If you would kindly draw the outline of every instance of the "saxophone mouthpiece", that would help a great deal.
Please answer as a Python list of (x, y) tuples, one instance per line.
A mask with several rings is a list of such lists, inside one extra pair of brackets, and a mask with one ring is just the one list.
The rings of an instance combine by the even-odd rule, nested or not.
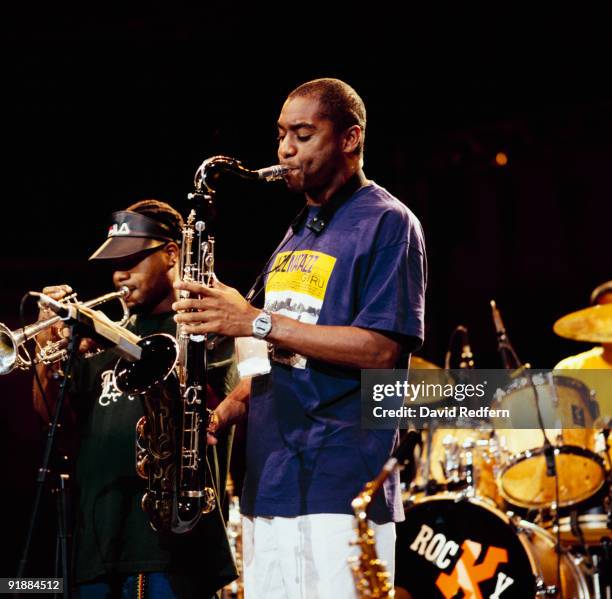
[(289, 167), (280, 165), (274, 165), (264, 168), (260, 169), (256, 171), (259, 179), (268, 182), (278, 180), (283, 178), (285, 174), (291, 170)]

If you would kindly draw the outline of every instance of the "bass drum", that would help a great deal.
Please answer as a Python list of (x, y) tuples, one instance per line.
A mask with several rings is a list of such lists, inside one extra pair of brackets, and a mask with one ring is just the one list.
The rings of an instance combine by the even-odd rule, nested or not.
[(560, 557), (560, 584), (563, 594), (556, 592), (557, 580), (557, 558), (554, 539), (548, 532), (530, 522), (520, 521), (516, 526), (507, 515), (481, 499), (467, 499), (455, 494), (442, 494), (418, 499), (406, 512), (406, 521), (397, 526), (395, 582), (398, 598), (409, 597), (413, 599), (453, 599), (457, 597), (505, 599), (527, 599), (541, 596), (560, 597), (567, 599), (587, 599), (590, 595), (585, 578), (570, 555), (563, 553)]

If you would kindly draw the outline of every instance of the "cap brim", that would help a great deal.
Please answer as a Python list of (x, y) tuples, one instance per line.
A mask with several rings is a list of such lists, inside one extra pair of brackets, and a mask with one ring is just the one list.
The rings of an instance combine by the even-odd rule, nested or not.
[(166, 244), (168, 241), (148, 238), (130, 237), (110, 237), (89, 257), (89, 260), (104, 260), (124, 258), (148, 250), (154, 249)]

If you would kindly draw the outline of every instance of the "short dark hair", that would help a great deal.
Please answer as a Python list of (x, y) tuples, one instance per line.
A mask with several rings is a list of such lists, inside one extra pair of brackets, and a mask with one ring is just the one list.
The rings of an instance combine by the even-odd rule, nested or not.
[(320, 78), (305, 83), (299, 86), (290, 93), (287, 99), (298, 97), (310, 96), (318, 98), (322, 109), (322, 116), (332, 121), (339, 132), (343, 131), (356, 124), (361, 128), (362, 134), (360, 143), (356, 149), (355, 154), (362, 156), (364, 147), (366, 124), (366, 110), (363, 100), (352, 87), (343, 81), (332, 78)]
[(180, 213), (167, 203), (154, 199), (144, 199), (129, 206), (126, 210), (139, 213), (165, 225), (168, 229), (170, 235), (179, 243), (182, 236), (182, 229), (184, 221)]
[(590, 301), (590, 305), (596, 305), (601, 297), (607, 293), (612, 293), (612, 280), (603, 283), (595, 288), (591, 294)]

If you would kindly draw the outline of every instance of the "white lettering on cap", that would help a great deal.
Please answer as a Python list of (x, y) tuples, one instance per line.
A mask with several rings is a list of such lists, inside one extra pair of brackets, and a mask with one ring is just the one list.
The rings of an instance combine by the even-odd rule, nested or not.
[(119, 226), (116, 222), (109, 228), (108, 237), (130, 235), (131, 233), (128, 223), (123, 223)]

